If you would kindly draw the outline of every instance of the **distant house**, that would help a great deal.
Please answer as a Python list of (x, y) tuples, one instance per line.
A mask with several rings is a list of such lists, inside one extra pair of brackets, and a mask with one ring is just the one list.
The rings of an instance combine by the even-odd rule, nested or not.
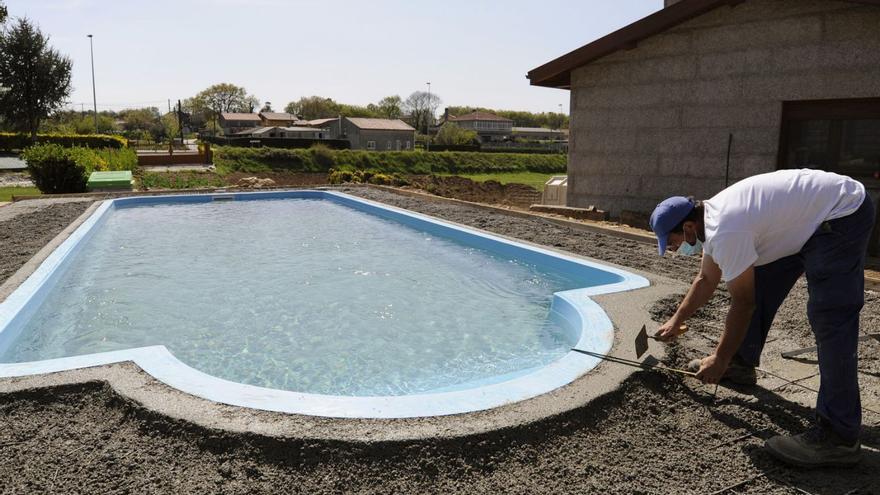
[(496, 141), (503, 141), (508, 139), (512, 135), (513, 120), (502, 117), (491, 113), (478, 111), (469, 113), (461, 116), (449, 116), (448, 109), (440, 126), (448, 122), (457, 124), (459, 127), (477, 132), (480, 141), (486, 143)]
[(296, 115), (283, 112), (261, 112), (258, 114), (262, 127), (282, 126), (283, 127), (298, 126), (304, 126), (308, 125), (308, 122), (298, 118)]
[(224, 135), (231, 135), (249, 129), (255, 128), (261, 126), (262, 121), (259, 115), (252, 113), (220, 113), (219, 124), (222, 129)]
[[(337, 118), (324, 118), (320, 119), (316, 119), (308, 121), (307, 125), (310, 127), (319, 128), (324, 128), (329, 130), (334, 139), (340, 134), (339, 127), (337, 123), (339, 119)], [(332, 124), (336, 124), (335, 126)]]
[(321, 119), (309, 121), (310, 126), (322, 128), (329, 132), (330, 139), (347, 139), (350, 143), (351, 149), (359, 149), (385, 151), (399, 151), (412, 150), (415, 140), (415, 129), (401, 120), (397, 119), (357, 118), (344, 118)]
[(289, 138), (312, 139), (329, 139), (329, 133), (324, 129), (309, 127), (291, 127), (270, 126), (266, 127), (258, 127), (238, 132), (233, 136), (238, 137), (271, 138)]
[(567, 139), (567, 135), (562, 129), (550, 129), (539, 127), (512, 127), (512, 138), (521, 138), (529, 140), (554, 140), (559, 141)]

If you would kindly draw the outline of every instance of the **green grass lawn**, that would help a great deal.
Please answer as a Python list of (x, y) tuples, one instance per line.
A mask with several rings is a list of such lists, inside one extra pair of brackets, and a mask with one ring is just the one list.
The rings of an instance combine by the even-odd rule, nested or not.
[(12, 195), (39, 195), (40, 191), (34, 187), (0, 187), (0, 202), (6, 202), (11, 201)]
[(473, 174), (469, 175), (459, 174), (457, 175), (476, 181), (481, 181), (494, 180), (503, 184), (512, 183), (517, 183), (529, 185), (540, 191), (543, 191), (544, 183), (551, 177), (555, 175), (565, 175), (563, 174), (552, 174), (532, 172), (513, 172), (509, 173), (485, 174)]

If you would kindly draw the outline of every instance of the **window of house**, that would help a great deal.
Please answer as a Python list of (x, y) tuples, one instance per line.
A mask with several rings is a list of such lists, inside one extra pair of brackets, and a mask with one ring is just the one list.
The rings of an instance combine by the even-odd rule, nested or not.
[(396, 140), (395, 147), (396, 150), (399, 151), (401, 150), (401, 142), (400, 140)]
[(388, 150), (392, 150), (393, 148), (393, 146), (392, 141), (388, 140), (386, 143), (386, 149)]
[(376, 142), (374, 141), (367, 141), (367, 149), (370, 150), (375, 150), (376, 148)]
[(408, 150), (411, 148), (411, 143), (408, 139), (405, 143), (405, 149)]
[(823, 100), (784, 103), (779, 168), (816, 168), (857, 177), (871, 177), (880, 178), (880, 98)]

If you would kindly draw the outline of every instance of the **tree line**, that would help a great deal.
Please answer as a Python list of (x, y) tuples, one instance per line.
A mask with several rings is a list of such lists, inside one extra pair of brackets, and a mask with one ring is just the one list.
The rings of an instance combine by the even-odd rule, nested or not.
[[(428, 127), (436, 123), (438, 110), (443, 100), (436, 94), (416, 90), (405, 99), (398, 95), (387, 96), (374, 103), (360, 105), (337, 102), (331, 98), (314, 95), (302, 97), (285, 105), (284, 111), (306, 120), (338, 117), (336, 116), (397, 119), (405, 119), (422, 133), (427, 133)], [(247, 92), (245, 88), (228, 83), (220, 83), (207, 88), (184, 102), (184, 107), (193, 117), (195, 123), (202, 127), (216, 126), (216, 120), (220, 113), (229, 112), (251, 113), (257, 109), (260, 100)], [(544, 127), (554, 129), (568, 128), (568, 116), (562, 113), (546, 112), (538, 113), (510, 110), (497, 110), (480, 107), (452, 106), (448, 108), (450, 115), (462, 115), (475, 111), (490, 112), (513, 120), (516, 126), (527, 127)], [(267, 102), (260, 111), (272, 111), (271, 103)]]

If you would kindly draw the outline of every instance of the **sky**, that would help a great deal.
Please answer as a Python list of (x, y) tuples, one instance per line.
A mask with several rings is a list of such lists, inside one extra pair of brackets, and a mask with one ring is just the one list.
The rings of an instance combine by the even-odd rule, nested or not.
[(50, 38), (50, 45), (73, 60), (71, 107), (93, 106), (88, 33), (93, 35), (97, 101), (99, 110), (155, 106), (167, 111), (167, 100), (185, 99), (215, 83), (227, 82), (242, 86), (263, 102), (270, 101), (276, 111), (303, 96), (320, 95), (344, 103), (365, 105), (395, 93), (405, 99), (411, 92), (430, 89), (445, 105), (476, 106), (498, 109), (569, 113), (569, 91), (529, 86), (526, 72), (662, 8), (662, 0), (433, 0), (333, 0), (0, 0), (8, 6), (10, 18), (28, 17)]

